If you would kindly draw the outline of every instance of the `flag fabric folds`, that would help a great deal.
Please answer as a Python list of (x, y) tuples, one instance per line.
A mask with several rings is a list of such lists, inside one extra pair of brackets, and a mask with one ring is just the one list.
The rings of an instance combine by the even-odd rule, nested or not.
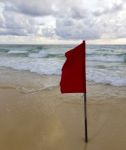
[(71, 50), (67, 51), (65, 54), (66, 58), (66, 62), (64, 64), (62, 68), (62, 73), (61, 77), (60, 86), (61, 93), (86, 93), (86, 63), (85, 56), (86, 58), (85, 49), (85, 41), (82, 42), (84, 43), (82, 43), (76, 47)]

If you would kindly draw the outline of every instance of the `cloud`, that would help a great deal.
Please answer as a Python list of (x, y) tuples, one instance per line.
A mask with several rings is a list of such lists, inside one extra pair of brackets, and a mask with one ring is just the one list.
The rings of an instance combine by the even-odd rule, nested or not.
[(5, 5), (5, 10), (13, 11), (25, 14), (26, 15), (35, 16), (33, 17), (38, 16), (36, 17), (41, 16), (55, 15), (55, 16), (63, 14), (61, 15), (64, 15), (66, 10), (68, 13), (68, 10), (75, 7), (80, 5), (83, 1), (81, 0), (76, 1), (70, 0), (52, 0), (54, 1), (50, 0), (26, 0), (28, 1), (24, 0), (2, 0)]
[(32, 16), (45, 16), (51, 14), (53, 11), (52, 5), (49, 5), (48, 1), (44, 1), (42, 4), (42, 1), (38, 0), (35, 1), (31, 0), (26, 0), (28, 1), (22, 0), (16, 0), (18, 1), (14, 0), (8, 1), (5, 0), (5, 10), (8, 10), (21, 13), (24, 14)]
[(96, 23), (94, 19), (89, 17), (90, 18), (86, 17), (88, 18), (85, 17), (85, 18), (78, 20), (77, 20), (73, 18), (68, 20), (67, 18), (61, 19), (57, 19), (56, 24), (56, 35), (63, 39), (86, 39), (84, 40), (91, 39), (95, 39), (100, 37), (100, 33), (97, 29), (97, 27)]
[(63, 39), (68, 40), (77, 40), (82, 39), (91, 40), (105, 38), (122, 38), (126, 37), (125, 30), (126, 22), (125, 24), (126, 16), (126, 6), (125, 1), (121, 0), (100, 0), (102, 1), (96, 0), (89, 1), (77, 0), (73, 1), (73, 0), (29, 0), (1, 0), (0, 5), (0, 35), (24, 36), (38, 36), (48, 38), (63, 40)]
[(3, 18), (1, 22), (2, 26), (1, 24), (0, 33), (2, 35), (17, 35), (21, 36), (24, 35), (28, 35), (34, 32), (32, 32), (33, 29), (30, 24), (29, 20), (27, 18), (20, 14), (17, 14), (13, 12), (3, 12), (2, 17)]
[(117, 13), (117, 12), (122, 10), (123, 8), (123, 3), (114, 3), (111, 7), (103, 8), (97, 8), (99, 9), (95, 11), (92, 13), (96, 16), (98, 16), (110, 14)]

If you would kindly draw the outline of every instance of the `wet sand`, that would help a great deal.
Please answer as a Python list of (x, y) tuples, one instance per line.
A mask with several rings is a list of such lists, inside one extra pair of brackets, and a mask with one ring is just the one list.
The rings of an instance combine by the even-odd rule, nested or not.
[[(83, 98), (83, 94), (61, 94), (57, 85), (59, 78), (58, 76), (42, 76), (32, 73), (25, 71), (24, 72), (1, 68), (0, 71), (0, 150), (117, 150), (126, 148), (126, 104), (126, 87), (115, 87), (108, 85), (96, 84), (92, 82), (88, 82), (88, 91), (87, 95), (88, 101), (88, 125), (89, 141), (86, 145), (84, 141)], [(51, 87), (48, 88), (49, 84)]]

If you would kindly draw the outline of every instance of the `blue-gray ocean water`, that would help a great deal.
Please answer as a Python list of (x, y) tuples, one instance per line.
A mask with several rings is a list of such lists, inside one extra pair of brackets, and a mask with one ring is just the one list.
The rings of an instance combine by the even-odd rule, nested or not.
[[(64, 53), (74, 47), (76, 45), (0, 45), (0, 66), (12, 68), (18, 70), (27, 70), (40, 74), (52, 75), (57, 75), (61, 74), (61, 69), (63, 64), (65, 60)], [(96, 83), (110, 84), (114, 86), (126, 86), (126, 45), (87, 45), (86, 55), (87, 63), (87, 80), (98, 82)]]

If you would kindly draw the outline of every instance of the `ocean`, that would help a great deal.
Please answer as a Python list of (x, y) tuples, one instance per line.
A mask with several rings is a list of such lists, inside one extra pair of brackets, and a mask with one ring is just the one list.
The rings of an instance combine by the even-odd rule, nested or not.
[[(10, 68), (18, 70), (27, 70), (31, 72), (34, 72), (41, 75), (60, 75), (62, 66), (65, 61), (64, 53), (74, 47), (76, 45), (0, 45), (0, 66), (3, 67)], [(97, 83), (108, 84), (115, 86), (126, 86), (126, 45), (87, 45), (86, 53), (87, 65), (87, 80), (89, 81), (93, 81)]]

